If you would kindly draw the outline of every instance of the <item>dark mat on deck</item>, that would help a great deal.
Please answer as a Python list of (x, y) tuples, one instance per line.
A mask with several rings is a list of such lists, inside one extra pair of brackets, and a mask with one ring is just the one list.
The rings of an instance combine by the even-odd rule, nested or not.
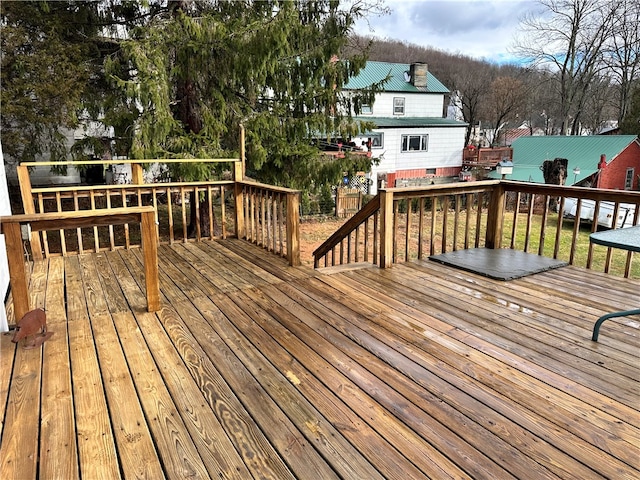
[(533, 274), (568, 265), (566, 262), (530, 253), (509, 249), (498, 249), (476, 248), (429, 256), (429, 259), (450, 266), (499, 280), (511, 280)]

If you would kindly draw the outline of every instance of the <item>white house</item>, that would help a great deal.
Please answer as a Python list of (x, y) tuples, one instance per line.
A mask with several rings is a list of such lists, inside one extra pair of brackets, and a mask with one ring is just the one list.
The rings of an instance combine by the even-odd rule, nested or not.
[(375, 194), (380, 186), (399, 186), (410, 184), (442, 183), (457, 180), (461, 169), (465, 135), (466, 123), (446, 118), (445, 97), (450, 91), (428, 71), (427, 65), (422, 63), (402, 64), (370, 61), (356, 77), (351, 78), (344, 88), (345, 91), (363, 89), (388, 77), (381, 93), (377, 94), (374, 104), (363, 106), (361, 114), (354, 119), (375, 123), (376, 129), (354, 139), (356, 145), (367, 144), (370, 138), (372, 156), (380, 160), (379, 165), (374, 165), (368, 175), (371, 181), (370, 193)]

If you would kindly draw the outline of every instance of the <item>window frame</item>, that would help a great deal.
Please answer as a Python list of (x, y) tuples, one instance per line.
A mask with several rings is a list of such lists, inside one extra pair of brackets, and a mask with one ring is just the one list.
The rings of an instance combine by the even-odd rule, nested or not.
[[(405, 97), (393, 97), (393, 115), (405, 115)], [(399, 110), (400, 108), (401, 107), (401, 111)], [(401, 106), (400, 105), (401, 102)]]
[[(420, 134), (405, 134), (401, 135), (401, 153), (429, 152), (429, 134), (425, 133)], [(419, 145), (419, 149), (410, 149), (411, 137), (418, 138)]]
[(360, 107), (360, 114), (365, 115), (371, 115), (373, 114), (372, 107), (371, 105), (367, 104), (362, 104)]
[(627, 167), (625, 179), (625, 185), (624, 189), (627, 190), (631, 190), (633, 187), (633, 183), (635, 171), (636, 170), (632, 167)]

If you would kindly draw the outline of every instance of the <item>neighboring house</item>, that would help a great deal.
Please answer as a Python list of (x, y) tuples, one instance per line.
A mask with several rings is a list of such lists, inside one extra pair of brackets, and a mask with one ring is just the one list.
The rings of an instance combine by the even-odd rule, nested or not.
[(367, 175), (370, 180), (370, 193), (375, 194), (380, 186), (398, 186), (449, 182), (457, 180), (462, 164), (462, 154), (464, 146), (466, 123), (445, 118), (445, 97), (450, 91), (428, 71), (426, 64), (400, 64), (370, 61), (356, 77), (351, 78), (344, 88), (346, 92), (365, 88), (390, 76), (384, 86), (384, 91), (378, 94), (373, 105), (365, 105), (356, 120), (373, 122), (377, 127), (372, 131), (353, 139), (356, 145), (367, 145), (370, 140), (372, 157), (379, 159), (379, 165), (374, 165)]
[[(565, 157), (568, 161), (566, 184), (599, 188), (623, 190), (639, 190), (640, 162), (640, 143), (636, 135), (599, 135), (597, 136), (554, 136), (520, 137), (513, 142), (513, 173), (507, 177), (511, 180), (545, 183), (541, 167), (544, 161)], [(497, 178), (495, 171), (491, 176)]]
[(526, 136), (543, 136), (544, 134), (543, 130), (539, 128), (534, 128), (533, 133), (527, 125), (512, 129), (508, 129), (501, 132), (499, 136), (499, 140), (498, 144), (501, 146), (511, 146), (515, 140), (521, 137)]

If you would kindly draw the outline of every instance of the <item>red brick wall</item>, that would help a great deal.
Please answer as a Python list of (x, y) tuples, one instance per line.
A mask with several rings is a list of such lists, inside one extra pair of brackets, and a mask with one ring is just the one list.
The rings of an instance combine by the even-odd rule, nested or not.
[(624, 189), (627, 170), (629, 168), (634, 168), (634, 176), (632, 190), (639, 190), (638, 177), (640, 174), (640, 146), (637, 141), (630, 145), (619, 155), (610, 162), (600, 173), (600, 180), (597, 185), (599, 188), (612, 189)]

